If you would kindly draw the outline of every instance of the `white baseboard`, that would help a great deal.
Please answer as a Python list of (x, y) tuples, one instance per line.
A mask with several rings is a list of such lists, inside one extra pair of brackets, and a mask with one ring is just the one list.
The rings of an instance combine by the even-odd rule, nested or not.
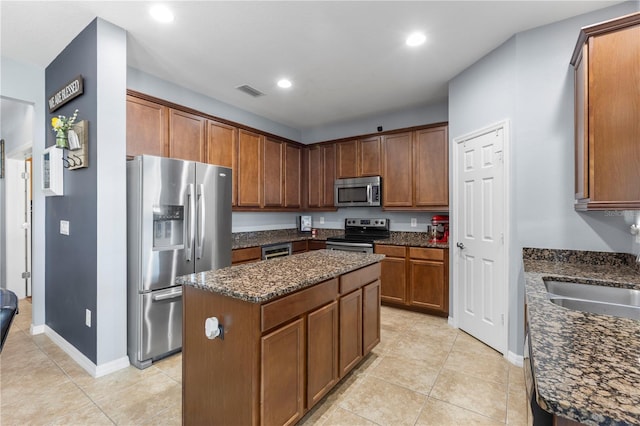
[(451, 327), (456, 328), (458, 328), (457, 323), (457, 322), (454, 317), (449, 316), (448, 319), (448, 323)]
[(523, 367), (524, 359), (522, 355), (518, 355), (510, 351), (509, 350), (506, 356), (507, 360), (513, 364), (519, 367)]
[(45, 333), (45, 325), (41, 325), (35, 326), (32, 324), (31, 323), (30, 330), (31, 335), (36, 335)]
[(78, 364), (93, 377), (96, 378), (106, 375), (129, 366), (129, 360), (127, 356), (99, 365), (95, 364), (77, 349), (54, 331), (53, 329), (45, 325), (44, 328), (44, 333), (58, 346), (74, 360)]

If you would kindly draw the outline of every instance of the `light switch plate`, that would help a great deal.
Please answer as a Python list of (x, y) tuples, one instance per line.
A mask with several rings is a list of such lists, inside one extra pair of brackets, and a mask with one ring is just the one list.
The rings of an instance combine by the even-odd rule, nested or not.
[(86, 309), (85, 321), (85, 325), (88, 327), (91, 327), (91, 311), (88, 309)]
[(65, 235), (69, 235), (69, 221), (63, 220), (61, 220), (60, 223), (60, 234)]

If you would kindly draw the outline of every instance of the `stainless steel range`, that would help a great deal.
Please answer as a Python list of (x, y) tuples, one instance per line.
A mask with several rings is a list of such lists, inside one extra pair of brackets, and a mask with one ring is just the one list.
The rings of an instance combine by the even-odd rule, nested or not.
[(385, 218), (347, 218), (345, 221), (345, 234), (341, 236), (327, 238), (327, 249), (368, 253), (373, 253), (373, 242), (377, 240), (387, 239), (390, 235), (389, 224), (389, 219)]

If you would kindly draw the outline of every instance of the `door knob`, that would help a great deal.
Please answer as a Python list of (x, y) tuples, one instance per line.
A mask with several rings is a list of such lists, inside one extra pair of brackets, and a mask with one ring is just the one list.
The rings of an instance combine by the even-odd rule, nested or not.
[(465, 247), (463, 243), (459, 242), (455, 245), (461, 249), (464, 249)]

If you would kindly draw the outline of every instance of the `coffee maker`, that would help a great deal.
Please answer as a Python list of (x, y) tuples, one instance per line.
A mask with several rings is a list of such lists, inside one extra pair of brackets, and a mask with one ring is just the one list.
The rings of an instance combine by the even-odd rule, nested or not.
[(430, 234), (430, 242), (444, 243), (448, 241), (449, 231), (449, 215), (434, 215), (431, 221), (432, 227), (432, 231)]

